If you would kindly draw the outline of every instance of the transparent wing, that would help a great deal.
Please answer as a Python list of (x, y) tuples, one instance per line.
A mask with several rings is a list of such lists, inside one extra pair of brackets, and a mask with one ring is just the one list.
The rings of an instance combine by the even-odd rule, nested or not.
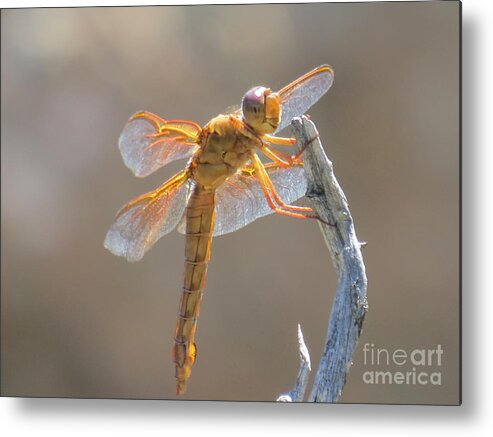
[(181, 120), (165, 120), (149, 112), (138, 112), (131, 117), (125, 126), (119, 138), (119, 148), (126, 166), (138, 177), (143, 177), (149, 175), (159, 168), (175, 160), (190, 158), (198, 148), (197, 144), (201, 130), (200, 126), (193, 122)]
[[(226, 234), (238, 230), (259, 218), (270, 214), (274, 212), (270, 207), (266, 199), (260, 184), (255, 175), (242, 172), (227, 180), (216, 192), (216, 212), (214, 234), (216, 236)], [(287, 168), (283, 168), (275, 164), (270, 164), (265, 167), (278, 193), (285, 203), (291, 204), (306, 194), (306, 182), (303, 166), (299, 165)]]
[(279, 95), (281, 96), (282, 104), (281, 122), (276, 132), (281, 130), (285, 127), (290, 124), (293, 118), (302, 115), (327, 92), (333, 83), (334, 73), (331, 67), (327, 65), (322, 65), (307, 73), (291, 83), (279, 91)]
[(227, 107), (223, 113), (223, 114), (228, 115), (233, 115), (237, 117), (241, 117), (242, 113), (241, 106), (242, 105), (236, 104), (228, 107)]
[[(253, 171), (249, 172), (244, 171), (233, 176), (217, 189), (216, 194), (215, 225), (213, 236), (218, 236), (238, 230), (259, 218), (270, 214), (274, 212), (269, 206), (261, 187)], [(306, 189), (306, 183), (303, 166), (299, 165), (287, 168), (282, 168), (276, 164), (269, 164), (265, 167), (276, 189), (283, 200), (290, 204), (305, 195)], [(181, 233), (185, 233), (185, 219), (183, 218), (177, 230)]]
[(114, 254), (125, 257), (128, 261), (134, 262), (140, 260), (144, 255), (154, 244), (157, 240), (174, 229), (183, 215), (193, 183), (184, 170), (169, 180), (159, 188), (143, 195), (130, 202), (119, 211), (105, 238), (104, 246)]

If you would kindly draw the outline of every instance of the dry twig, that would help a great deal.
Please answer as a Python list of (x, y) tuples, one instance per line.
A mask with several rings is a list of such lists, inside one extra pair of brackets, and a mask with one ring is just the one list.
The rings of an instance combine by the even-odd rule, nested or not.
[(298, 324), (298, 340), (300, 359), (300, 366), (295, 386), (290, 392), (280, 395), (277, 400), (279, 402), (302, 402), (304, 397), (305, 391), (308, 383), (309, 373), (311, 370), (311, 364), (309, 352), (305, 344), (300, 324)]
[(305, 117), (293, 119), (292, 126), (298, 144), (308, 144), (303, 154), (304, 167), (308, 185), (306, 194), (319, 217), (330, 225), (319, 223), (323, 235), (339, 278), (338, 286), (331, 311), (325, 348), (315, 377), (315, 381), (308, 400), (312, 402), (337, 402), (346, 381), (346, 377), (352, 362), (352, 355), (360, 335), (362, 326), (368, 305), (366, 292), (367, 282), (364, 265), (360, 249), (362, 245), (357, 239), (347, 200), (333, 173), (333, 167), (324, 151), (314, 124)]

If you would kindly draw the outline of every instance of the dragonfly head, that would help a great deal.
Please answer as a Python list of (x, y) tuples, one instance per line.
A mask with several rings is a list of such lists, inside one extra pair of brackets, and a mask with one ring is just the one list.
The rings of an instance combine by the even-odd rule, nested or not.
[(275, 132), (280, 122), (281, 112), (281, 101), (279, 95), (264, 87), (258, 86), (249, 90), (244, 96), (242, 102), (242, 109), (244, 121), (257, 132), (261, 134), (269, 134)]

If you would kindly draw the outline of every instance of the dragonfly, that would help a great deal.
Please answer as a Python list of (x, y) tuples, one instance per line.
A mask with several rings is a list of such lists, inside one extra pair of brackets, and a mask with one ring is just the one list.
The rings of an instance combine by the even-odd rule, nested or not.
[[(175, 367), (176, 389), (178, 395), (184, 394), (197, 354), (195, 338), (201, 303), (205, 287), (213, 237), (236, 231), (257, 219), (272, 213), (298, 218), (318, 218), (310, 207), (292, 205), (307, 192), (301, 156), (304, 146), (299, 147), (297, 153), (289, 153), (296, 144), (296, 139), (274, 135), (290, 124), (293, 118), (302, 115), (327, 92), (333, 83), (334, 73), (329, 65), (321, 65), (295, 80), (277, 92), (263, 86), (255, 86), (244, 94), (240, 108), (212, 119), (203, 127), (194, 122), (185, 120), (166, 120), (150, 112), (143, 111), (135, 113), (127, 122), (119, 138), (119, 148), (126, 166), (138, 177), (145, 177), (174, 160), (188, 159), (187, 165), (158, 188), (140, 196), (123, 206), (117, 214), (105, 238), (104, 246), (115, 255), (124, 257), (131, 262), (139, 261), (160, 238), (175, 229), (186, 236), (184, 278), (175, 332), (172, 356)], [(259, 157), (259, 153), (264, 154), (264, 162)]]

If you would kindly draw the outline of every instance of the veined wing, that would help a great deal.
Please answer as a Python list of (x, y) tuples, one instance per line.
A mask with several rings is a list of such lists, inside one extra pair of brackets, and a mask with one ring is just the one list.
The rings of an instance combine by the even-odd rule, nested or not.
[(185, 170), (177, 174), (160, 187), (133, 200), (123, 207), (118, 213), (105, 238), (104, 246), (114, 254), (123, 257), (132, 262), (140, 260), (144, 255), (154, 244), (157, 240), (174, 229), (183, 215), (193, 182), (189, 178)]
[[(215, 226), (213, 235), (218, 236), (238, 230), (259, 218), (275, 212), (269, 206), (262, 189), (253, 171), (241, 171), (227, 180), (216, 190)], [(285, 169), (275, 164), (269, 164), (265, 167), (279, 195), (285, 202), (290, 204), (305, 195), (306, 189), (306, 183), (303, 165), (296, 165)], [(185, 233), (185, 222), (184, 218), (178, 227), (178, 232)]]
[[(227, 180), (224, 184), (219, 187), (216, 193), (216, 210), (214, 236), (223, 235), (238, 230), (259, 218), (270, 214), (274, 212), (270, 207), (266, 199), (261, 186), (254, 173), (241, 172)], [(285, 169), (275, 164), (269, 164), (265, 167), (278, 193), (284, 202), (291, 204), (305, 195), (307, 187), (303, 165), (296, 165)]]
[(279, 91), (281, 98), (282, 104), (281, 121), (277, 131), (281, 130), (285, 127), (290, 124), (293, 118), (302, 115), (327, 92), (333, 83), (334, 73), (331, 67), (327, 65), (322, 65), (307, 73), (294, 81)]
[(175, 160), (190, 158), (199, 147), (197, 143), (201, 132), (200, 126), (193, 122), (182, 120), (165, 120), (149, 112), (138, 112), (129, 119), (119, 138), (119, 148), (126, 166), (138, 177), (147, 176), (159, 168)]

